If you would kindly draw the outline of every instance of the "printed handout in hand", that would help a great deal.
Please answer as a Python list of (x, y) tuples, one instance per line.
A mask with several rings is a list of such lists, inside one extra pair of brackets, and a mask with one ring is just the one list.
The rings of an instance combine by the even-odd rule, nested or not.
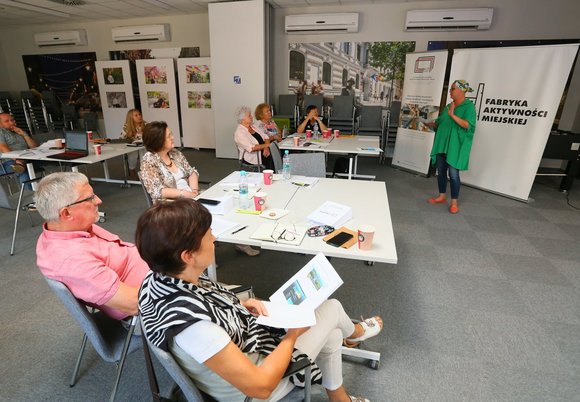
[(270, 301), (275, 302), (281, 302), (315, 309), (331, 295), (343, 284), (342, 280), (325, 256), (320, 252), (297, 273), (283, 285), (270, 297)]

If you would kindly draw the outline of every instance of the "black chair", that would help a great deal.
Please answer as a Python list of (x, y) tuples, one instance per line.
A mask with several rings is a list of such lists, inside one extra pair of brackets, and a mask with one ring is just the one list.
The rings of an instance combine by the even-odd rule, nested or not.
[(382, 137), (385, 127), (385, 122), (382, 113), (383, 110), (381, 106), (362, 106), (361, 110), (360, 121), (358, 126), (357, 135), (374, 135)]
[(335, 96), (329, 119), (329, 126), (333, 129), (337, 129), (347, 134), (354, 133), (355, 116), (356, 108), (355, 110), (354, 96), (346, 95), (342, 96)]
[(396, 139), (397, 131), (399, 124), (400, 115), (401, 109), (401, 101), (393, 101), (391, 104), (389, 116), (390, 116), (387, 132), (388, 138), (388, 145), (394, 145)]
[(292, 132), (297, 128), (299, 114), (297, 102), (297, 98), (296, 94), (289, 94), (285, 95), (279, 95), (278, 105), (275, 116), (279, 118), (288, 118), (290, 121), (290, 129)]

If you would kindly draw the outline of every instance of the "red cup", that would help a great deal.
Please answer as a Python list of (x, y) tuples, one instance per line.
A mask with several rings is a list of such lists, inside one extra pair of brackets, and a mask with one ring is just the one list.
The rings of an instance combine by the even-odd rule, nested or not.
[(293, 138), (295, 148), (296, 147), (299, 145), (299, 137), (297, 136)]
[(336, 129), (334, 131), (334, 136), (335, 138), (339, 138), (340, 136), (340, 130)]
[(94, 132), (90, 131), (85, 132), (87, 133), (88, 139), (90, 142), (93, 138), (93, 133)]
[(272, 183), (274, 171), (272, 170), (264, 170), (263, 173), (263, 180), (265, 185), (271, 185)]
[(306, 130), (306, 138), (311, 138), (312, 136), (312, 130)]
[(263, 192), (256, 192), (254, 196), (254, 202), (255, 210), (258, 211), (264, 211), (266, 208), (266, 201), (267, 193)]
[(100, 144), (95, 144), (94, 147), (95, 155), (101, 155), (102, 151), (102, 145)]

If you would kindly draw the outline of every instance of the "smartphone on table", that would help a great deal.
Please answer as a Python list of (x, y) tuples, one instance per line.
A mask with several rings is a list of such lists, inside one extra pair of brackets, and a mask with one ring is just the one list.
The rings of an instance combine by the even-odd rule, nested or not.
[(353, 235), (349, 233), (345, 232), (341, 232), (335, 236), (330, 239), (327, 240), (326, 243), (335, 247), (340, 247), (348, 241), (353, 238)]

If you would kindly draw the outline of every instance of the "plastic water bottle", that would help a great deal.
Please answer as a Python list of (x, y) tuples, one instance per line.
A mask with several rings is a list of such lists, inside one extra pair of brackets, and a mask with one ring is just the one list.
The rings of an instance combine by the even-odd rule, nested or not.
[(248, 192), (248, 179), (246, 171), (240, 171), (239, 192), (239, 208), (244, 210), (249, 209), (250, 203)]
[(286, 180), (290, 180), (291, 176), (291, 167), (290, 162), (289, 151), (287, 150), (286, 149), (283, 158), (283, 179)]
[(282, 137), (283, 139), (287, 137), (288, 135), (288, 130), (287, 126), (284, 126), (282, 132)]
[(318, 122), (315, 122), (313, 128), (313, 134), (315, 139), (318, 139), (319, 131), (319, 127)]

